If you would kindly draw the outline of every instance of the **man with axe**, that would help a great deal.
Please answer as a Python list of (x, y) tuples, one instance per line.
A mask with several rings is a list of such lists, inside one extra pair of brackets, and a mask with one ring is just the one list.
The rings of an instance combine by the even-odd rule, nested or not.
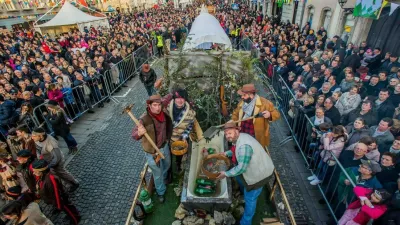
[[(153, 95), (146, 101), (147, 105), (146, 111), (140, 120), (140, 123), (133, 129), (132, 136), (135, 140), (141, 140), (143, 149), (144, 149), (148, 165), (152, 170), (155, 186), (160, 201), (162, 204), (165, 200), (164, 195), (166, 191), (166, 187), (165, 183), (168, 177), (168, 173), (171, 163), (169, 144), (169, 141), (172, 135), (172, 121), (169, 115), (163, 111), (162, 99), (160, 95)], [(153, 147), (153, 143), (159, 149), (162, 155), (158, 154), (156, 148)]]
[(270, 134), (269, 131), (269, 123), (276, 120), (280, 118), (280, 114), (278, 110), (274, 107), (273, 103), (266, 99), (256, 94), (256, 89), (254, 84), (245, 84), (238, 92), (242, 99), (239, 103), (237, 107), (232, 114), (232, 120), (234, 121), (243, 120), (258, 114), (262, 113), (263, 117), (257, 118), (239, 123), (240, 128), (242, 133), (246, 133), (256, 138), (259, 143), (264, 147), (269, 145)]

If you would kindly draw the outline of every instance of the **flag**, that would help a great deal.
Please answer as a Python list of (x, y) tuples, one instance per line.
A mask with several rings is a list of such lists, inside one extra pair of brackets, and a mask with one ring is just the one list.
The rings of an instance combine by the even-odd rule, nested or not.
[(88, 7), (88, 5), (85, 0), (78, 0), (78, 3), (83, 6)]
[(353, 15), (356, 17), (362, 17), (374, 19), (378, 19), (380, 13), (382, 8), (383, 4), (387, 4), (387, 1), (385, 0), (356, 0), (355, 9), (354, 7)]
[(388, 3), (390, 3), (386, 0), (384, 0), (381, 7), (377, 17), (376, 19), (379, 19), (380, 16), (383, 8), (389, 5)]
[(393, 3), (391, 3), (389, 16), (393, 14), (393, 13), (399, 6), (399, 4)]

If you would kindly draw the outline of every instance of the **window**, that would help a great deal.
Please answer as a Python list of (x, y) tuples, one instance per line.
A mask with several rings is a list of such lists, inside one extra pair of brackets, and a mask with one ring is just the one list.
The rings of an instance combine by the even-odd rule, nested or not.
[(311, 5), (308, 9), (308, 13), (307, 22), (309, 22), (311, 28), (312, 24), (313, 18), (315, 11), (314, 7), (312, 6)]

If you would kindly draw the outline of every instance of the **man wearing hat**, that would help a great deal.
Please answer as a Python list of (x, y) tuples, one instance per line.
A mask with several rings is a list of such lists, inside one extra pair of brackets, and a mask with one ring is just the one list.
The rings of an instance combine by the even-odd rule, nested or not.
[(32, 164), (36, 157), (36, 156), (32, 154), (29, 150), (23, 149), (17, 153), (17, 161), (19, 162), (19, 166), (17, 168), (17, 175), (19, 179), (19, 182), (22, 188), (22, 192), (29, 192), (34, 193), (36, 190), (36, 181), (34, 175), (33, 176)]
[(40, 159), (41, 157), (48, 163), (48, 167), (51, 168), (54, 174), (64, 181), (70, 184), (70, 192), (75, 191), (79, 186), (78, 181), (66, 170), (64, 162), (64, 158), (63, 154), (59, 148), (57, 140), (51, 136), (46, 134), (43, 128), (36, 128), (32, 133), (32, 138), (40, 149)]
[(231, 158), (231, 161), (234, 167), (225, 172), (221, 172), (217, 179), (222, 179), (226, 177), (235, 177), (240, 186), (241, 191), (244, 192), (245, 208), (244, 213), (240, 221), (241, 225), (252, 225), (252, 219), (256, 211), (257, 199), (261, 193), (264, 185), (268, 183), (268, 177), (271, 176), (274, 170), (274, 166), (270, 157), (266, 152), (263, 147), (255, 138), (248, 134), (240, 132), (240, 128), (233, 122), (229, 122), (224, 127), (225, 139), (233, 144), (229, 151), (221, 153)]
[[(172, 99), (165, 108), (167, 108), (167, 112), (170, 117), (172, 121), (173, 127), (171, 139), (171, 142), (178, 141), (178, 140), (189, 141), (189, 136), (191, 133), (196, 122), (197, 124), (196, 117), (196, 112), (192, 108), (188, 102), (188, 94), (186, 90), (179, 88), (174, 90), (172, 94)], [(176, 156), (176, 163), (178, 171), (180, 171), (181, 167), (182, 156)], [(199, 136), (200, 134), (196, 134)], [(199, 130), (196, 131), (200, 132)]]
[[(170, 116), (164, 112), (162, 101), (163, 101), (160, 95), (153, 95), (146, 101), (147, 105), (146, 111), (140, 119), (140, 124), (133, 129), (132, 136), (135, 140), (141, 140), (143, 149), (147, 160), (147, 162), (152, 171), (156, 190), (161, 204), (166, 200), (164, 196), (166, 189), (165, 181), (166, 183), (171, 162), (169, 145), (168, 144), (172, 134), (173, 125)], [(158, 156), (155, 149), (152, 146), (147, 138), (142, 138), (146, 132), (164, 155), (166, 159), (160, 159), (158, 162)]]
[(241, 132), (246, 133), (254, 137), (259, 141), (262, 146), (269, 146), (269, 123), (276, 120), (280, 118), (280, 113), (275, 108), (272, 102), (256, 94), (256, 90), (254, 84), (245, 84), (238, 92), (238, 94), (241, 95), (242, 101), (240, 101), (237, 107), (232, 114), (232, 120), (235, 121), (242, 120), (251, 117), (262, 112), (263, 118), (256, 118), (239, 123), (239, 127), (241, 127)]
[(77, 225), (79, 222), (81, 217), (79, 212), (74, 205), (70, 202), (68, 198), (68, 194), (64, 191), (63, 186), (60, 180), (54, 175), (50, 171), (48, 164), (45, 160), (36, 160), (32, 165), (34, 175), (38, 177), (37, 187), (37, 191), (36, 193), (46, 204), (50, 204), (56, 207), (57, 210), (64, 211), (70, 220), (72, 224)]
[(157, 75), (154, 70), (155, 69), (150, 68), (150, 65), (146, 63), (144, 65), (143, 63), (142, 69), (139, 74), (139, 78), (145, 87), (148, 94), (150, 96), (154, 94), (156, 94), (156, 89), (155, 91), (154, 85), (156, 81), (157, 77)]

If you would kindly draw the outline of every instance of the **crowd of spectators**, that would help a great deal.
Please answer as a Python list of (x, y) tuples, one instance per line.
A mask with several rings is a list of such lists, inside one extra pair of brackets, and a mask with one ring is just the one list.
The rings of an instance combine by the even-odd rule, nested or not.
[[(311, 185), (321, 185), (327, 188), (326, 193), (331, 205), (336, 211), (337, 218), (341, 218), (345, 210), (346, 212), (339, 224), (365, 224), (372, 218), (375, 224), (389, 224), (389, 221), (398, 221), (394, 224), (399, 224), (400, 157), (400, 66), (398, 55), (388, 52), (382, 53), (380, 47), (370, 46), (364, 40), (357, 46), (335, 35), (329, 40), (326, 31), (323, 27), (316, 31), (312, 30), (308, 23), (302, 28), (296, 24), (284, 23), (264, 18), (259, 14), (252, 18), (246, 14), (236, 18), (234, 12), (223, 17), (235, 17), (237, 26), (241, 26), (241, 30), (252, 42), (252, 49), (258, 51), (263, 69), (271, 78), (276, 91), (285, 108), (296, 138), (300, 139), (300, 148), (296, 147), (297, 151), (303, 151), (310, 161), (310, 167), (315, 173), (308, 178)], [(335, 157), (346, 170), (347, 175), (339, 169), (334, 170), (336, 163)], [(354, 193), (359, 198), (354, 198), (350, 178), (356, 186)], [(329, 185), (338, 184), (337, 189), (331, 191)], [(306, 121), (305, 116), (311, 119)], [(346, 211), (346, 206), (351, 203)]]
[(72, 28), (70, 32), (52, 36), (28, 30), (17, 30), (0, 36), (0, 130), (3, 142), (6, 137), (9, 129), (22, 124), (26, 125), (32, 130), (35, 125), (33, 119), (34, 115), (39, 124), (46, 122), (46, 117), (41, 114), (47, 110), (43, 103), (48, 100), (55, 100), (66, 113), (69, 119), (77, 118), (85, 111), (93, 113), (93, 105), (104, 106), (104, 102), (110, 102), (107, 98), (110, 92), (119, 91), (121, 87), (125, 87), (124, 82), (129, 75), (122, 67), (112, 67), (134, 53), (137, 64), (141, 64), (152, 54), (153, 40), (157, 35), (161, 34), (165, 43), (168, 39), (171, 46), (176, 46), (186, 34), (195, 15), (195, 9), (178, 10), (168, 6), (161, 10), (151, 9), (141, 12), (136, 12), (113, 15), (109, 19), (111, 29), (89, 27), (85, 27), (83, 32)]
[[(102, 27), (85, 27), (83, 32), (73, 28), (68, 32), (53, 36), (28, 30), (15, 30), (9, 34), (0, 34), (0, 165), (2, 169), (0, 173), (1, 183), (0, 187), (1, 197), (7, 201), (13, 200), (11, 189), (31, 195), (35, 188), (25, 188), (26, 174), (33, 176), (29, 164), (32, 163), (50, 170), (60, 178), (66, 177), (73, 181), (68, 190), (72, 192), (80, 185), (64, 168), (63, 154), (58, 147), (58, 142), (54, 138), (62, 137), (68, 146), (70, 154), (75, 154), (78, 150), (76, 141), (70, 132), (70, 124), (85, 112), (94, 113), (94, 106), (103, 107), (109, 101), (110, 94), (119, 91), (125, 84), (153, 54), (154, 41), (159, 35), (164, 46), (167, 42), (173, 49), (185, 37), (195, 15), (195, 6), (184, 9), (175, 9), (170, 6), (166, 6), (161, 9), (150, 9), (140, 12), (122, 13), (109, 17), (110, 29)], [(13, 220), (15, 211), (20, 208), (17, 218), (29, 208), (12, 203), (2, 210), (13, 216), (4, 217)], [(72, 206), (71, 222), (76, 225), (80, 213)], [(44, 157), (46, 163), (41, 159), (47, 150), (51, 153), (51, 161)], [(24, 167), (20, 160), (28, 157), (30, 162)], [(53, 148), (48, 147), (47, 140), (51, 140)], [(55, 160), (60, 164), (57, 168), (53, 165)], [(170, 54), (169, 49), (165, 48), (165, 54)], [(67, 205), (72, 204), (67, 200), (63, 199)], [(136, 70), (129, 69), (134, 64)], [(50, 202), (55, 200), (50, 198)]]
[[(400, 144), (400, 65), (397, 54), (383, 53), (379, 47), (369, 46), (365, 40), (357, 46), (336, 35), (329, 39), (324, 27), (315, 32), (308, 23), (304, 27), (265, 17), (259, 12), (253, 11), (244, 4), (237, 10), (232, 10), (229, 5), (217, 4), (216, 16), (238, 50), (245, 39), (252, 41), (252, 48), (259, 51), (260, 61), (268, 75), (275, 81), (278, 77), (288, 85), (279, 84), (280, 96), (290, 96), (289, 91), (295, 96), (286, 109), (294, 122), (307, 115), (311, 122), (295, 129), (295, 135), (306, 132), (300, 151), (306, 152), (315, 175), (309, 177), (311, 185), (324, 185), (328, 179), (338, 182), (338, 190), (327, 190), (327, 195), (336, 196), (337, 204), (347, 203), (337, 212), (342, 224), (352, 221), (358, 224), (365, 224), (366, 219), (373, 218), (376, 224), (386, 224), (400, 213), (399, 200)], [(111, 30), (89, 27), (83, 33), (76, 30), (51, 38), (47, 35), (21, 30), (0, 37), (0, 130), (5, 138), (10, 128), (22, 123), (33, 129), (33, 109), (42, 105), (48, 99), (56, 101), (70, 119), (77, 117), (85, 110), (92, 112), (93, 105), (103, 106), (109, 91), (120, 89), (124, 71), (116, 70), (116, 74), (108, 73), (110, 77), (105, 76), (105, 72), (126, 57), (145, 45), (150, 49), (157, 49), (158, 55), (169, 54), (186, 35), (197, 13), (195, 5), (182, 10), (169, 7), (126, 14), (119, 14), (110, 18)], [(346, 170), (348, 176), (338, 170), (332, 171), (335, 162), (333, 154)], [(358, 199), (354, 201), (349, 178), (356, 186), (354, 192)], [(46, 121), (46, 115), (35, 115), (39, 122)]]

